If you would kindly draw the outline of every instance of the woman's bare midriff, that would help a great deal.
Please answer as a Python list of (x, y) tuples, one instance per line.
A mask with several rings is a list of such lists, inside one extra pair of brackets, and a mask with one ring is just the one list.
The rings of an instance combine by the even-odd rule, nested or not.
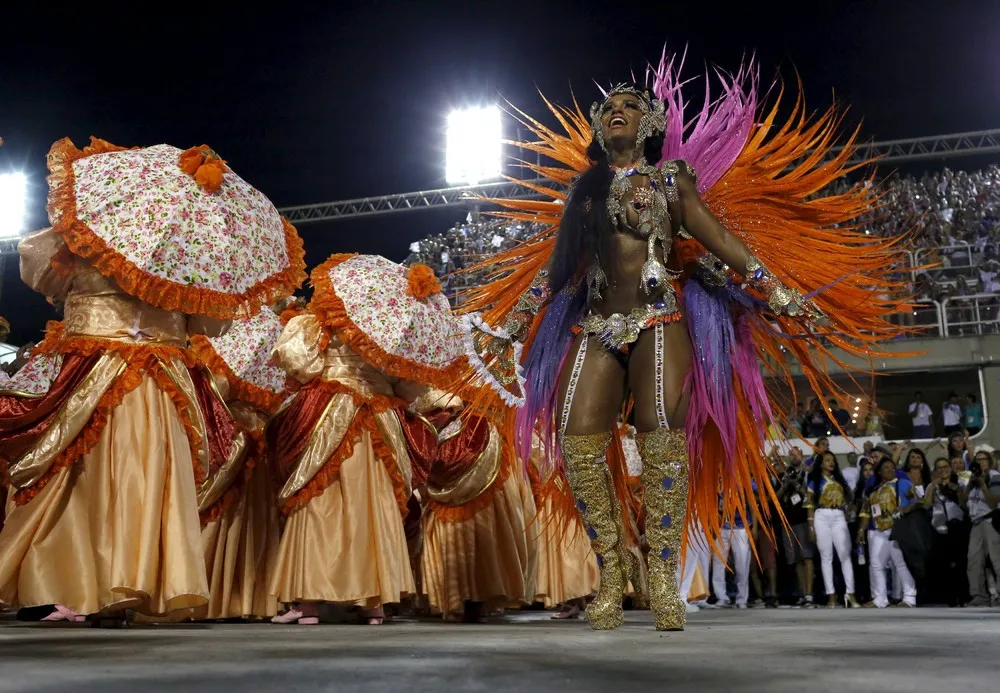
[[(602, 299), (599, 301), (591, 301), (590, 308), (605, 318), (615, 313), (627, 314), (634, 309), (655, 302), (655, 298), (647, 295), (641, 284), (641, 274), (643, 266), (647, 260), (648, 241), (630, 229), (614, 232), (611, 240), (609, 261), (601, 264), (607, 278), (607, 285), (601, 289)], [(638, 223), (638, 217), (634, 210), (627, 208), (629, 224), (634, 228)], [(636, 187), (647, 180), (643, 178), (635, 181)]]

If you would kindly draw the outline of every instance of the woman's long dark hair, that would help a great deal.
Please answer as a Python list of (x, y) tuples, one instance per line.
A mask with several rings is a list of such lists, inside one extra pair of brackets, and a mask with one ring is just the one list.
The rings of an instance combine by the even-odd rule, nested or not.
[(854, 490), (854, 498), (860, 500), (865, 496), (867, 485), (867, 479), (864, 475), (865, 466), (872, 467), (873, 477), (875, 473), (875, 468), (873, 462), (867, 459), (859, 465), (859, 474), (858, 481)]
[(931, 470), (926, 455), (922, 449), (918, 448), (912, 448), (906, 452), (904, 466), (905, 467), (904, 471), (909, 475), (909, 456), (915, 453), (920, 457), (922, 462), (921, 477), (921, 484), (926, 487), (931, 482)]
[[(560, 291), (566, 284), (575, 279), (595, 256), (607, 263), (613, 229), (607, 210), (606, 203), (614, 176), (607, 155), (595, 138), (587, 148), (587, 155), (594, 165), (579, 176), (570, 191), (565, 204), (555, 246), (551, 258), (549, 269), (549, 284), (552, 294)], [(661, 161), (664, 137), (662, 133), (648, 138), (644, 143), (643, 155), (649, 164), (654, 165)], [(589, 212), (584, 208), (587, 199), (591, 201)]]
[(823, 478), (823, 459), (828, 455), (833, 456), (835, 464), (832, 474), (834, 480), (841, 485), (845, 493), (845, 502), (849, 505), (853, 503), (854, 491), (847, 483), (838, 464), (834, 453), (827, 451), (820, 459), (814, 462), (808, 476), (808, 481), (813, 484), (818, 499)]

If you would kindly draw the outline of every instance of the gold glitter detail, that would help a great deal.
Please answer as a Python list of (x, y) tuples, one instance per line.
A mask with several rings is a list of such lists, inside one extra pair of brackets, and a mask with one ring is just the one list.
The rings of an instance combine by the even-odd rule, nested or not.
[(616, 502), (609, 470), (605, 461), (605, 451), (611, 437), (610, 431), (599, 434), (575, 436), (563, 435), (561, 442), (562, 452), (566, 465), (567, 478), (575, 499), (583, 504), (581, 511), (590, 536), (593, 550), (599, 556), (601, 564), (601, 580), (597, 596), (586, 608), (586, 618), (591, 627), (598, 630), (609, 630), (621, 626), (624, 621), (622, 606), (626, 575), (620, 552), (620, 527), (621, 511)]
[(679, 563), (683, 537), (688, 493), (688, 464), (686, 435), (683, 429), (668, 429), (662, 427), (636, 436), (637, 447), (643, 462), (642, 477), (646, 515), (646, 539), (649, 545), (649, 586), (650, 604), (654, 614), (656, 631), (684, 630), (686, 618), (686, 607), (679, 590)]

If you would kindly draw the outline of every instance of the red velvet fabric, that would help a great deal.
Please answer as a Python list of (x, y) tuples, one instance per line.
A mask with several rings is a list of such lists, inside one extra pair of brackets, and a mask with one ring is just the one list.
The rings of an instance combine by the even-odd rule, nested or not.
[(19, 458), (51, 425), (69, 397), (87, 376), (100, 356), (86, 356), (66, 355), (60, 372), (45, 395), (37, 398), (26, 398), (15, 396), (0, 396), (0, 459), (8, 461)]
[(215, 473), (230, 457), (238, 430), (235, 420), (224, 404), (217, 395), (211, 383), (211, 374), (203, 366), (189, 369), (192, 380), (195, 386), (199, 406), (205, 421), (207, 441), (210, 455), (210, 475)]
[(283, 484), (293, 469), (293, 465), (304, 451), (310, 439), (311, 432), (315, 429), (334, 394), (315, 383), (302, 388), (288, 407), (269, 422), (266, 433), (269, 454), (279, 482)]

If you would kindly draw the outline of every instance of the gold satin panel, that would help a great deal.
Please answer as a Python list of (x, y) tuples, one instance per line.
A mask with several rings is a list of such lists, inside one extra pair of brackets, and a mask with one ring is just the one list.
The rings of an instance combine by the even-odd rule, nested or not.
[(437, 489), (428, 483), (427, 490), (430, 499), (441, 504), (454, 506), (465, 505), (479, 496), (495, 482), (499, 473), (502, 460), (500, 436), (494, 427), (490, 425), (486, 446), (470, 467), (448, 486)]
[(391, 448), (398, 469), (406, 485), (407, 495), (411, 491), (413, 474), (412, 465), (406, 440), (397, 412), (394, 409), (375, 414), (375, 420), (383, 440)]
[(101, 398), (127, 366), (118, 355), (108, 354), (101, 357), (67, 400), (51, 425), (25, 453), (9, 467), (11, 486), (16, 489), (24, 489), (34, 484), (49, 471), (52, 463), (75, 439), (87, 424)]
[[(268, 591), (268, 581), (274, 570), (280, 536), (280, 523), (274, 481), (268, 465), (267, 452), (247, 442), (247, 462), (239, 468), (243, 474), (253, 455), (253, 470), (239, 488), (239, 496), (222, 514), (204, 525), (202, 535), (210, 592), (209, 603), (194, 612), (194, 619), (249, 618), (267, 618), (277, 613), (278, 602)], [(252, 405), (238, 400), (231, 400), (226, 402), (238, 425), (246, 431), (262, 432), (268, 418)], [(215, 385), (221, 395), (228, 398), (229, 388), (227, 379), (215, 377)]]
[[(403, 524), (392, 481), (383, 461), (375, 455), (369, 430), (354, 442), (353, 454), (342, 462), (337, 480), (288, 517), (281, 539), (269, 590), (279, 602), (322, 601), (356, 604), (372, 609), (380, 604), (397, 602), (415, 589)], [(316, 317), (307, 314), (291, 319), (273, 351), (274, 361), (301, 384), (320, 378), (344, 384), (362, 396), (393, 395), (393, 381), (371, 367), (351, 349), (334, 336), (323, 351), (318, 348), (323, 334)], [(335, 394), (313, 431), (301, 431), (311, 438), (278, 497), (282, 503), (304, 487), (338, 450), (358, 409), (351, 394)], [(404, 479), (409, 482), (412, 471), (403, 433), (394, 411), (375, 415), (382, 439), (393, 451)]]
[(283, 505), (293, 496), (304, 488), (333, 455), (342, 442), (358, 409), (350, 394), (335, 394), (328, 403), (320, 421), (312, 431), (308, 433), (310, 440), (285, 483), (278, 496), (279, 505)]
[(217, 472), (208, 478), (199, 488), (197, 492), (199, 507), (199, 512), (205, 512), (229, 489), (243, 470), (247, 451), (247, 445), (246, 434), (240, 431), (236, 435), (233, 441), (233, 446), (228, 459)]
[(401, 597), (415, 591), (403, 523), (395, 497), (391, 478), (372, 448), (370, 434), (366, 431), (355, 445), (353, 454), (342, 463), (338, 480), (288, 517), (281, 539), (270, 591), (280, 602), (323, 601), (358, 604), (367, 608), (400, 601)]
[(470, 519), (454, 522), (437, 516), (429, 509), (424, 520), (424, 548), (421, 560), (422, 583), (433, 611), (443, 613), (460, 613), (466, 600), (484, 602), (489, 608), (516, 607), (534, 601), (538, 566), (538, 529), (528, 523), (535, 514), (535, 503), (528, 484), (516, 473), (511, 473), (494, 494), (492, 503)]
[(277, 613), (278, 601), (268, 590), (268, 579), (274, 572), (280, 535), (278, 510), (275, 499), (273, 482), (264, 460), (258, 460), (246, 484), (241, 488), (239, 498), (216, 519), (206, 524), (202, 532), (210, 595), (208, 604), (195, 611), (194, 619), (269, 617)]
[(140, 386), (126, 395), (92, 450), (78, 463), (59, 472), (31, 502), (11, 509), (0, 537), (0, 602), (22, 606), (61, 604), (85, 615), (115, 604), (152, 615), (206, 604), (208, 592), (190, 446), (183, 424), (170, 397), (159, 390), (153, 379), (146, 376)]

